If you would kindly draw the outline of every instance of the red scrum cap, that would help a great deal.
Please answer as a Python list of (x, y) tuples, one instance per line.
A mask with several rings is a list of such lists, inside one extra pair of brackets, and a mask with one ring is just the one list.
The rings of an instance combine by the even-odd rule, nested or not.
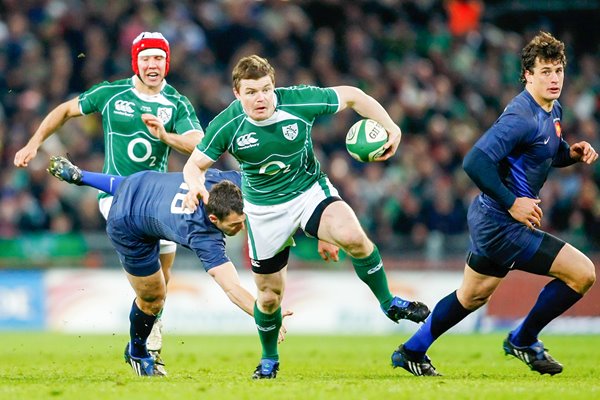
[(132, 63), (132, 68), (135, 74), (139, 75), (138, 60), (139, 55), (145, 56), (160, 55), (166, 58), (165, 77), (169, 71), (170, 57), (170, 48), (169, 43), (160, 32), (141, 32), (133, 41), (131, 49)]

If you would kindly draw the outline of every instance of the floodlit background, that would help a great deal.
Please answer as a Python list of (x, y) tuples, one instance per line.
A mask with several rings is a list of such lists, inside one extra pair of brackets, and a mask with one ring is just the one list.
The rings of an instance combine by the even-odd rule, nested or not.
[[(600, 6), (593, 0), (515, 1), (430, 0), (208, 1), (3, 1), (0, 8), (0, 329), (43, 329), (68, 332), (125, 332), (132, 293), (104, 232), (104, 222), (97, 208), (95, 189), (70, 186), (51, 177), (44, 171), (50, 155), (69, 153), (75, 163), (87, 170), (101, 171), (104, 152), (100, 119), (96, 115), (69, 120), (59, 133), (50, 138), (27, 169), (15, 169), (12, 159), (52, 108), (97, 83), (131, 76), (130, 43), (142, 31), (161, 31), (171, 43), (172, 59), (168, 81), (191, 100), (203, 127), (234, 99), (230, 86), (231, 67), (240, 56), (255, 53), (267, 57), (276, 69), (276, 84), (356, 85), (381, 102), (404, 132), (397, 156), (385, 163), (360, 164), (350, 158), (344, 148), (344, 135), (358, 116), (350, 111), (317, 120), (312, 137), (322, 166), (382, 251), (394, 293), (424, 301), (431, 306), (459, 284), (468, 240), (465, 210), (477, 190), (461, 169), (462, 157), (519, 90), (519, 50), (539, 30), (550, 31), (567, 44), (567, 75), (560, 101), (564, 108), (563, 132), (567, 142), (586, 140), (600, 149)], [(283, 304), (297, 313), (288, 323), (295, 332), (340, 333), (378, 333), (410, 329), (414, 326), (390, 326), (346, 259), (334, 266), (317, 260), (316, 242), (299, 233), (290, 264), (289, 287)], [(600, 265), (600, 165), (590, 167), (580, 165), (553, 171), (541, 193), (544, 229), (571, 242)], [(253, 322), (230, 304), (188, 250), (179, 249), (164, 317), (168, 330), (193, 333), (216, 332), (254, 332)], [(455, 329), (469, 331), (490, 331), (511, 326), (526, 313), (546, 280), (514, 271), (496, 293), (491, 303)], [(577, 306), (547, 328), (557, 332), (600, 332), (600, 291), (597, 284)], [(230, 239), (229, 250), (247, 287), (253, 289), (242, 237)], [(180, 171), (186, 158), (173, 152), (169, 170)], [(216, 165), (224, 170), (237, 168), (235, 160), (224, 156)]]

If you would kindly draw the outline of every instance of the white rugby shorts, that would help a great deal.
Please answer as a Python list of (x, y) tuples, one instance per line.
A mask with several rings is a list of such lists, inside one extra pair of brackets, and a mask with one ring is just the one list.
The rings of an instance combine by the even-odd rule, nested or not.
[(337, 190), (326, 177), (314, 183), (310, 189), (297, 197), (284, 203), (275, 205), (256, 205), (244, 200), (244, 212), (247, 218), (249, 257), (255, 260), (265, 260), (273, 257), (287, 246), (295, 246), (293, 236), (299, 227), (305, 229), (306, 225), (317, 207), (322, 201), (329, 197), (339, 196)]

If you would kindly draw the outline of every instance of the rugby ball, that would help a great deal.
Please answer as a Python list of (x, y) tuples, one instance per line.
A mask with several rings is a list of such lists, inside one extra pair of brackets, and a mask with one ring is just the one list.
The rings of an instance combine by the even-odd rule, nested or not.
[(385, 150), (383, 146), (388, 140), (387, 132), (383, 126), (374, 120), (368, 119), (362, 119), (354, 124), (347, 133), (345, 142), (348, 153), (355, 159), (361, 162), (370, 162), (383, 154)]

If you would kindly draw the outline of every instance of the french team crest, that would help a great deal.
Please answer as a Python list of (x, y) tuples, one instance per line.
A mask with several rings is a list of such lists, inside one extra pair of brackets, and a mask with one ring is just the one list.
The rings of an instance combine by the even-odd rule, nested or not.
[(557, 137), (561, 138), (562, 133), (562, 129), (560, 124), (560, 120), (556, 119), (554, 122), (555, 131), (557, 136)]
[(285, 138), (291, 141), (295, 139), (298, 135), (298, 125), (299, 124), (295, 123), (290, 125), (284, 126), (282, 128), (283, 134)]
[(169, 122), (172, 116), (172, 108), (163, 107), (159, 107), (157, 110), (157, 117), (162, 121), (163, 125), (167, 125), (168, 120)]

